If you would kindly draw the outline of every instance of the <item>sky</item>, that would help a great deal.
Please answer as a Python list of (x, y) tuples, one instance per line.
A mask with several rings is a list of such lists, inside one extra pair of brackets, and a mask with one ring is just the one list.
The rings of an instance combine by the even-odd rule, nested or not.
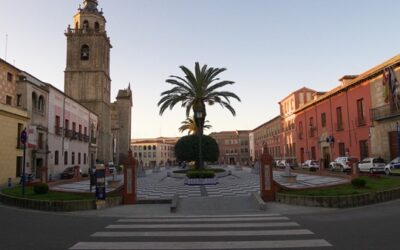
[[(235, 84), (223, 89), (236, 93), (241, 98), (241, 102), (231, 101), (237, 115), (233, 117), (228, 110), (216, 105), (207, 107), (207, 119), (213, 127), (204, 133), (232, 130), (251, 130), (279, 114), (278, 102), (294, 91), (304, 86), (319, 91), (327, 91), (337, 86), (339, 78), (347, 74), (359, 74), (399, 53), (400, 39), (398, 11), (400, 7), (399, 0), (279, 0), (115, 0), (99, 0), (99, 9), (102, 8), (107, 22), (106, 28), (112, 44), (111, 56), (112, 102), (119, 89), (127, 88), (130, 82), (133, 93), (132, 122), (132, 138), (149, 138), (161, 136), (182, 136), (178, 129), (185, 117), (185, 111), (178, 103), (172, 111), (166, 110), (161, 117), (157, 105), (162, 91), (169, 90), (172, 86), (164, 81), (171, 75), (184, 76), (179, 66), (183, 65), (193, 70), (195, 62), (213, 67), (223, 67), (228, 69), (220, 75), (221, 80), (234, 80)], [(0, 57), (19, 68), (63, 90), (66, 55), (66, 40), (64, 32), (73, 19), (81, 0), (0, 0)]]

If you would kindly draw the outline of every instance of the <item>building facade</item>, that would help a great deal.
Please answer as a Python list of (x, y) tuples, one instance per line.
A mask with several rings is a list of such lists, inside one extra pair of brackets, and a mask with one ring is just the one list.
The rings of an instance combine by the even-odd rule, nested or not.
[(241, 165), (249, 165), (251, 161), (250, 154), (249, 138), (250, 130), (241, 130), (239, 131), (232, 131), (212, 132), (209, 136), (215, 139), (218, 145), (220, 154), (218, 161), (220, 164)]
[(148, 168), (158, 166), (163, 166), (167, 164), (172, 165), (177, 165), (175, 154), (175, 145), (179, 138), (171, 137), (172, 138), (158, 137), (160, 138), (136, 139), (131, 139), (131, 146), (134, 158), (139, 162), (142, 167)]
[(19, 70), (0, 58), (0, 128), (1, 126), (0, 135), (1, 140), (0, 147), (0, 186), (6, 185), (9, 177), (12, 182), (17, 182), (22, 173), (23, 159), (23, 146), (20, 139), (20, 135), (23, 129), (27, 127), (28, 119), (28, 114), (26, 110), (21, 109), (18, 105), (21, 97), (18, 98), (16, 92), (16, 82), (18, 78)]
[(259, 126), (252, 131), (253, 137), (254, 137), (253, 141), (254, 153), (253, 160), (259, 160), (262, 154), (263, 146), (265, 144), (267, 144), (270, 155), (275, 159), (280, 159), (282, 154), (281, 153), (281, 144), (280, 146), (281, 140), (281, 116), (276, 116), (276, 117)]
[(62, 92), (56, 88), (50, 85), (49, 90), (48, 141), (49, 155), (47, 165), (50, 178), (58, 178), (60, 173), (67, 167), (79, 166), (83, 173), (88, 173), (89, 166), (94, 166), (96, 162), (97, 144), (97, 136), (98, 116), (75, 100), (67, 96)]
[(116, 100), (111, 106), (111, 118), (113, 142), (113, 146), (112, 150), (113, 154), (113, 162), (120, 165), (124, 163), (130, 148), (131, 130), (131, 121), (132, 99), (132, 93), (129, 85), (127, 89), (119, 90)]

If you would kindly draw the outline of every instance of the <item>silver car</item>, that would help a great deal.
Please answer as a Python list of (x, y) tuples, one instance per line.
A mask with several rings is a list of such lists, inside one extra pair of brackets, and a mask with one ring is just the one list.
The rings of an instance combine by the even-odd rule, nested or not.
[(397, 157), (391, 161), (384, 167), (384, 171), (387, 175), (396, 174), (400, 174), (400, 157)]
[(368, 157), (370, 158), (364, 158), (360, 163), (359, 161), (358, 167), (360, 172), (368, 172), (372, 173), (377, 172), (383, 172), (385, 167), (385, 160), (379, 157), (378, 158), (372, 157)]

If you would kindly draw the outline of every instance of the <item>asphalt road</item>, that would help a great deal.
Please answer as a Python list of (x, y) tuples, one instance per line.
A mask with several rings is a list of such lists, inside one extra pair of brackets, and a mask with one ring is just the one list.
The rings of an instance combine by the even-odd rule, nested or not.
[[(272, 236), (272, 240), (279, 240), (283, 242), (293, 240), (302, 240), (306, 237), (311, 239), (313, 244), (329, 243), (333, 246), (314, 247), (312, 249), (358, 249), (362, 250), (367, 249), (400, 249), (397, 236), (400, 232), (400, 200), (368, 206), (348, 209), (321, 211), (310, 213), (304, 213), (304, 209), (300, 214), (291, 213), (287, 215), (282, 213), (276, 216), (288, 216), (282, 222), (298, 223), (301, 228), (293, 228), (313, 232), (312, 236), (291, 235)], [(127, 222), (115, 223), (122, 217), (105, 217), (60, 213), (40, 212), (9, 207), (0, 205), (0, 249), (10, 250), (19, 249), (69, 249), (74, 246), (78, 249), (83, 249), (85, 242), (97, 241), (91, 235), (100, 232), (110, 233), (110, 225), (118, 226)], [(171, 236), (160, 237), (156, 235), (150, 242), (145, 242), (149, 235), (135, 236), (134, 240), (122, 239), (116, 240), (121, 242), (128, 241), (134, 246), (138, 246), (144, 242), (144, 246), (152, 246), (159, 241), (180, 241), (174, 233), (174, 229), (167, 229), (167, 233), (172, 230)], [(255, 245), (261, 241), (267, 240), (267, 237), (249, 235), (249, 237), (241, 236), (235, 240), (240, 241), (253, 241)], [(192, 241), (200, 240), (209, 241), (209, 238), (196, 236), (187, 238), (181, 244), (187, 244)], [(246, 230), (255, 230), (242, 227), (239, 223), (240, 234), (246, 233)], [(185, 233), (190, 235), (191, 231), (177, 229), (176, 232)], [(232, 239), (228, 236), (221, 236), (220, 241)], [(252, 249), (251, 244), (244, 248), (234, 248), (237, 249)], [(187, 227), (192, 227), (197, 225), (187, 222)], [(146, 233), (139, 227), (136, 231)], [(137, 227), (137, 223), (133, 223), (131, 227)], [(296, 247), (291, 249), (311, 249)], [(250, 222), (242, 222), (254, 226)], [(155, 226), (150, 223), (147, 227)], [(76, 244), (82, 242), (81, 246)], [(259, 247), (256, 249), (265, 249)]]

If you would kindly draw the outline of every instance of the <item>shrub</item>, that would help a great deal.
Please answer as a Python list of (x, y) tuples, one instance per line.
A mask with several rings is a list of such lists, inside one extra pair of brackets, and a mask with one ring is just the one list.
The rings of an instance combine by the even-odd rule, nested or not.
[[(184, 161), (189, 162), (194, 161), (198, 162), (199, 158), (199, 135), (188, 135), (190, 136), (185, 136), (178, 140), (175, 146), (175, 154), (178, 161)], [(207, 162), (213, 162), (218, 160), (219, 154), (219, 150), (217, 142), (213, 138), (209, 136), (203, 135), (201, 140), (202, 150), (202, 155), (203, 161)]]
[(314, 172), (318, 171), (316, 170), (318, 169), (314, 167), (310, 167), (309, 170), (309, 171)]
[(366, 180), (365, 180), (361, 178), (356, 178), (351, 181), (351, 182), (353, 186), (353, 187), (358, 188), (362, 188), (366, 186)]
[(192, 171), (188, 171), (186, 175), (187, 175), (188, 178), (214, 178), (215, 174), (213, 171), (205, 170), (190, 170)]
[(84, 173), (83, 172), (82, 177), (88, 177), (89, 176), (88, 173)]
[(38, 183), (33, 186), (33, 189), (35, 194), (44, 194), (48, 193), (49, 189), (48, 184), (44, 183)]

